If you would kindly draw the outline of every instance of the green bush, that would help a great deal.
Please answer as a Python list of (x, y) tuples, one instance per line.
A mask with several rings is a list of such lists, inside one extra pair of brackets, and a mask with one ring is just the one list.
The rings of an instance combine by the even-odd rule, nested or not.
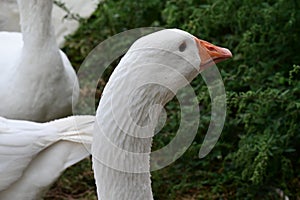
[[(156, 199), (173, 199), (177, 196), (188, 194), (200, 199), (279, 199), (279, 195), (275, 193), (275, 189), (279, 188), (292, 199), (300, 198), (300, 163), (299, 159), (300, 145), (300, 85), (299, 81), (300, 73), (300, 55), (299, 51), (300, 31), (300, 2), (296, 0), (238, 0), (203, 0), (131, 1), (104, 0), (99, 5), (97, 10), (88, 21), (83, 21), (82, 25), (76, 34), (68, 38), (65, 49), (76, 68), (80, 65), (84, 58), (96, 45), (110, 36), (122, 31), (138, 27), (156, 26), (180, 28), (215, 44), (227, 47), (232, 50), (234, 58), (218, 66), (223, 78), (227, 93), (227, 118), (221, 138), (214, 149), (208, 156), (201, 160), (197, 156), (210, 119), (210, 100), (206, 87), (200, 87), (204, 84), (199, 76), (192, 84), (198, 96), (201, 107), (201, 122), (198, 134), (193, 144), (181, 158), (169, 167), (153, 173), (153, 191)], [(175, 100), (167, 105), (168, 115), (168, 123), (159, 135), (155, 137), (154, 146), (158, 148), (168, 143), (177, 131), (180, 107)], [(107, 80), (109, 73), (103, 78)]]

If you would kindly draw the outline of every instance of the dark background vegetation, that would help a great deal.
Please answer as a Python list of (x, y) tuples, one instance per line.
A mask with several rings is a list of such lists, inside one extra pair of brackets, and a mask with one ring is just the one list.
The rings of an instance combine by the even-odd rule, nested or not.
[[(198, 152), (200, 148), (210, 120), (210, 97), (200, 75), (192, 84), (198, 96), (201, 107), (201, 121), (197, 136), (192, 145), (182, 157), (171, 165), (161, 170), (152, 173), (152, 185), (155, 199), (167, 200), (176, 199), (280, 199), (279, 193), (283, 192), (291, 199), (300, 199), (300, 81), (300, 44), (300, 2), (296, 0), (167, 0), (141, 0), (137, 1), (125, 0), (105, 0), (99, 4), (97, 11), (87, 20), (81, 20), (81, 26), (75, 34), (68, 38), (64, 50), (77, 69), (89, 52), (99, 43), (112, 35), (133, 28), (155, 26), (167, 28), (180, 28), (200, 38), (230, 49), (234, 56), (231, 60), (218, 64), (225, 85), (227, 98), (227, 117), (221, 137), (211, 153), (203, 159), (198, 159)], [(95, 187), (89, 159), (69, 169), (47, 194), (47, 199), (95, 199)], [(172, 138), (176, 132), (179, 121), (180, 107), (175, 99), (167, 105), (168, 115), (167, 124), (154, 140), (154, 146), (158, 148), (167, 144)], [(102, 89), (110, 74), (111, 70), (105, 74), (99, 88)]]

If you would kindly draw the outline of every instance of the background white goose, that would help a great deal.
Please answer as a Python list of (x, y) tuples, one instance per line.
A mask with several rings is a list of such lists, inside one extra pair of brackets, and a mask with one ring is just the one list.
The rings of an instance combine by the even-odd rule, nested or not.
[(41, 1), (33, 0), (18, 0), (21, 22), (22, 33), (0, 32), (0, 65), (1, 69), (0, 78), (0, 97), (1, 101), (0, 108), (0, 115), (12, 119), (23, 119), (35, 121), (47, 121), (72, 114), (72, 103), (76, 103), (79, 93), (79, 88), (77, 76), (66, 55), (58, 48), (52, 26), (51, 19), (51, 13), (53, 4), (53, 0), (45, 0)]
[(105, 200), (148, 200), (153, 199), (151, 188), (150, 171), (150, 157), (152, 137), (161, 109), (157, 104), (164, 106), (173, 97), (177, 90), (188, 84), (193, 79), (203, 70), (213, 64), (213, 61), (218, 62), (231, 57), (231, 52), (227, 49), (215, 46), (207, 42), (200, 40), (186, 32), (175, 29), (167, 29), (146, 36), (136, 41), (122, 59), (110, 78), (105, 88), (100, 101), (96, 116), (96, 123), (92, 145), (93, 165), (97, 187), (98, 198)]
[[(0, 31), (20, 32), (20, 22), (19, 11), (18, 6), (16, 0), (0, 0)], [(68, 14), (64, 10), (56, 5), (54, 5), (52, 14), (52, 18), (55, 30), (55, 33), (58, 45), (61, 47), (63, 46), (65, 40), (65, 36), (69, 35), (76, 31), (79, 25), (78, 21), (71, 19), (63, 19)], [(65, 4), (66, 6), (72, 13), (77, 14), (84, 18), (88, 18), (93, 12), (97, 8), (98, 0), (62, 0), (61, 2)]]
[(92, 138), (92, 134), (95, 116), (73, 116), (46, 123), (38, 123), (19, 120), (10, 120), (0, 117), (0, 200), (27, 200), (40, 199), (43, 194), (47, 189), (61, 174), (65, 169), (83, 159), (89, 155)]

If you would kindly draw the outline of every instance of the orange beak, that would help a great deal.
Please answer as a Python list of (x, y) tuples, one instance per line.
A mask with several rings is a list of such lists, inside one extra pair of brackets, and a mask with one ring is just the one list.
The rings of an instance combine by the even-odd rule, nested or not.
[(232, 53), (228, 49), (216, 46), (210, 43), (203, 40), (201, 40), (197, 38), (195, 38), (195, 40), (198, 46), (199, 52), (199, 54), (201, 61), (200, 67), (201, 71), (215, 64), (228, 59), (232, 57)]

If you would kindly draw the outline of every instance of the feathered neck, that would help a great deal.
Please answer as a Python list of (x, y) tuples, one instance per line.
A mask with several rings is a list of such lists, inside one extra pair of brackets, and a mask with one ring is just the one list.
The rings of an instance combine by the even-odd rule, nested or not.
[(53, 0), (18, 0), (18, 4), (20, 13), (20, 20), (21, 30), (23, 35), (24, 47), (42, 47), (48, 43), (52, 44), (56, 44), (54, 31), (51, 23), (51, 17), (53, 4)]
[(173, 95), (168, 89), (156, 84), (143, 84), (143, 78), (134, 75), (139, 66), (135, 66), (135, 61), (131, 62), (131, 67), (122, 68), (120, 65), (128, 64), (128, 62), (121, 62), (114, 72), (105, 88), (98, 108), (92, 148), (93, 159), (93, 163), (99, 199), (114, 200), (130, 199), (135, 200), (140, 199), (149, 200), (153, 199), (150, 176), (150, 157), (152, 138), (154, 134), (154, 129), (157, 123), (162, 107)]
[[(51, 77), (55, 78), (60, 77), (63, 72), (64, 74), (64, 65), (60, 54), (58, 45), (56, 44), (56, 40), (53, 28), (51, 22), (51, 16), (53, 4), (53, 0), (18, 0), (18, 4), (20, 12), (21, 27), (24, 45), (23, 46), (21, 55), (16, 63), (15, 79), (20, 81), (20, 85), (28, 84), (27, 88), (33, 87), (32, 80), (36, 82), (40, 81), (39, 85), (43, 85), (51, 84), (45, 80), (58, 81), (50, 78)], [(23, 79), (25, 74), (29, 78)], [(40, 70), (42, 66), (43, 70)]]

